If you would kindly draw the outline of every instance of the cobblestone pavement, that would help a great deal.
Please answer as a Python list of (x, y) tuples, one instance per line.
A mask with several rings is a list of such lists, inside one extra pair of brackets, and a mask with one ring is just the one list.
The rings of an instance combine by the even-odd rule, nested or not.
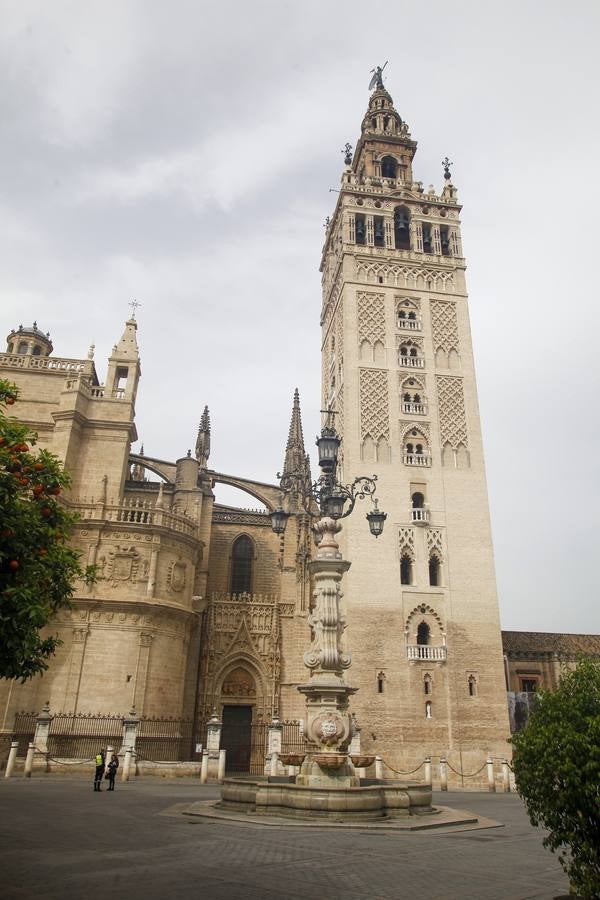
[(548, 900), (567, 892), (567, 882), (555, 857), (542, 848), (540, 831), (530, 826), (518, 796), (474, 793), (435, 794), (434, 802), (472, 811), (505, 824), (503, 828), (443, 834), (433, 832), (405, 834), (282, 828), (227, 824), (162, 814), (175, 804), (218, 796), (217, 789), (190, 782), (138, 779), (100, 796), (93, 792), (91, 780), (56, 776), (16, 777), (0, 783), (0, 897), (4, 900), (35, 898), (79, 900), (158, 900), (181, 897), (208, 900), (317, 900), (393, 900), (417, 897), (421, 900), (520, 900), (539, 897)]

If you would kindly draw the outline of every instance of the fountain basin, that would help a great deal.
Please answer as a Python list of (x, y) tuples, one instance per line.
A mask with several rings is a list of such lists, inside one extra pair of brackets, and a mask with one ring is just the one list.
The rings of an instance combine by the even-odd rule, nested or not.
[(428, 815), (436, 812), (431, 805), (431, 787), (425, 784), (413, 783), (383, 783), (366, 787), (330, 786), (319, 786), (273, 783), (229, 778), (224, 780), (221, 800), (216, 807), (221, 809), (243, 811), (250, 815), (280, 816), (307, 819), (327, 819), (338, 822), (379, 820), (416, 815)]
[(373, 764), (375, 760), (375, 756), (360, 755), (356, 754), (352, 754), (350, 758), (355, 768), (367, 768)]
[(282, 764), (286, 766), (293, 766), (300, 767), (304, 761), (306, 754), (302, 753), (282, 753), (279, 757)]

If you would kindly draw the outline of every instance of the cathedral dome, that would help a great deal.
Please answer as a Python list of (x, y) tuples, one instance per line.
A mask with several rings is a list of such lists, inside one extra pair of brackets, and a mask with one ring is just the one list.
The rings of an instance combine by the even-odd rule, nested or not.
[(7, 353), (13, 354), (39, 356), (49, 356), (54, 348), (50, 338), (49, 332), (44, 333), (38, 328), (36, 320), (32, 326), (27, 326), (19, 325), (18, 329), (13, 329), (7, 337)]

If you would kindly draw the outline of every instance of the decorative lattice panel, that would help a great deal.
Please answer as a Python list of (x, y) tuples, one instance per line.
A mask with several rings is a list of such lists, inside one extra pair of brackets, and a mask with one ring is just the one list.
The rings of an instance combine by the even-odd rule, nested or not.
[(436, 376), (440, 430), (440, 439), (442, 446), (449, 443), (454, 450), (461, 444), (468, 449), (469, 445), (468, 441), (463, 386), (463, 379), (459, 377), (447, 376)]
[[(455, 280), (453, 271), (399, 265), (373, 261), (369, 258), (358, 258), (356, 262), (356, 275), (359, 280), (376, 284), (381, 283), (399, 288), (422, 289), (450, 293), (455, 291)], [(380, 277), (384, 281), (379, 281)]]
[(456, 310), (456, 303), (450, 302), (432, 300), (430, 305), (431, 313), (431, 320), (434, 349), (442, 348), (447, 352), (453, 349), (458, 353), (459, 347), (459, 338), (457, 317)]
[(442, 563), (444, 558), (443, 545), (443, 538), (442, 529), (428, 528), (426, 532), (427, 548), (429, 557), (434, 552), (437, 556)]
[(389, 412), (388, 375), (386, 370), (372, 369), (360, 369), (360, 389), (360, 403), (361, 435), (363, 439), (369, 435), (375, 442), (383, 437), (389, 440)]
[(373, 346), (377, 340), (385, 345), (385, 318), (384, 295), (375, 293), (359, 292), (357, 296), (358, 306), (358, 339), (361, 344), (365, 339)]
[[(430, 441), (430, 428), (428, 423), (424, 422), (418, 422), (402, 420), (399, 422), (400, 428), (400, 437), (403, 443), (405, 438), (407, 438), (412, 431), (415, 430), (425, 438), (428, 444)], [(409, 436), (413, 437), (415, 436), (411, 435)]]
[(399, 551), (400, 557), (407, 555), (414, 561), (415, 557), (414, 536), (414, 529), (409, 527), (399, 527)]

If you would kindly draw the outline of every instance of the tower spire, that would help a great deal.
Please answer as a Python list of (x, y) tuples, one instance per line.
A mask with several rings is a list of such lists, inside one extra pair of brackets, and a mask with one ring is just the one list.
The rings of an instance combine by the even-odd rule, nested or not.
[(305, 449), (302, 425), (299, 394), (298, 387), (294, 392), (292, 411), (284, 462), (283, 473), (288, 474), (293, 472), (302, 474), (309, 484), (311, 479), (309, 456), (306, 453)]
[(195, 454), (201, 468), (206, 468), (207, 463), (210, 455), (210, 444), (211, 430), (209, 409), (206, 404), (199, 425), (198, 435), (196, 443)]

